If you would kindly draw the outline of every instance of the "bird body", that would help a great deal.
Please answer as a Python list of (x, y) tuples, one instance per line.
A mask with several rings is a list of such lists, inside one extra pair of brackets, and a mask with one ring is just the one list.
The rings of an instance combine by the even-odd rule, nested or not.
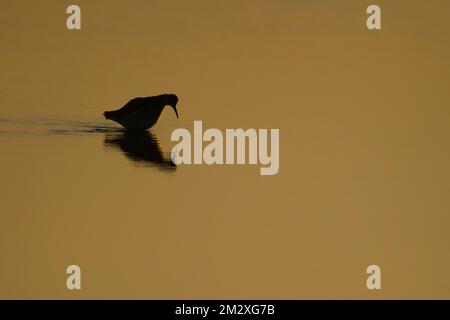
[(173, 94), (163, 94), (158, 96), (146, 97), (141, 97), (132, 99), (121, 108), (113, 111), (105, 111), (104, 114), (105, 118), (117, 122), (127, 129), (130, 130), (147, 130), (156, 124), (165, 106), (168, 105), (173, 108), (178, 119), (178, 115), (176, 107), (178, 100), (177, 96)]

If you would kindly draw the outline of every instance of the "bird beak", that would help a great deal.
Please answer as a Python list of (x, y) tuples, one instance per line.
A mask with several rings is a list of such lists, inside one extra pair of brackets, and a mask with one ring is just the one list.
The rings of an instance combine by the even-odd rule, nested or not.
[(176, 108), (176, 104), (174, 107), (173, 105), (173, 108), (176, 114), (177, 118), (179, 118), (178, 113)]

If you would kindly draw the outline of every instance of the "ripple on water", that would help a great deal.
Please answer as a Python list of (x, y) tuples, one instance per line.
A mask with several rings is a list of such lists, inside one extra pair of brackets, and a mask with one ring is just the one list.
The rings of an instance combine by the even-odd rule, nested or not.
[(111, 132), (122, 132), (123, 128), (98, 122), (90, 121), (82, 121), (66, 119), (53, 118), (23, 117), (21, 118), (0, 118), (0, 135), (41, 134), (77, 135), (84, 135)]

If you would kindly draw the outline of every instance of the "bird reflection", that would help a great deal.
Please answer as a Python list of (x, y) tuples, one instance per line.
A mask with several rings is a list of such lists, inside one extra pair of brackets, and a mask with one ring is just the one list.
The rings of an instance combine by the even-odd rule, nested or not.
[(176, 165), (171, 161), (170, 157), (164, 157), (159, 145), (157, 138), (151, 133), (147, 131), (124, 131), (122, 132), (106, 132), (105, 134), (104, 145), (109, 148), (115, 148), (121, 150), (128, 159), (138, 164), (141, 164), (145, 166), (156, 166), (161, 169), (168, 170), (176, 170)]

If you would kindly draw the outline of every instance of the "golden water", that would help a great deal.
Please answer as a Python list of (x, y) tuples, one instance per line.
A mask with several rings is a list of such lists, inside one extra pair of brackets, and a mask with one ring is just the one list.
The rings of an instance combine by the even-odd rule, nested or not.
[[(382, 31), (366, 30), (365, 1), (103, 1), (76, 1), (82, 11), (82, 31), (68, 31), (65, 27), (67, 1), (5, 1), (0, 4), (0, 178), (0, 298), (450, 298), (449, 170), (450, 104), (450, 3), (446, 1), (377, 1), (382, 10)], [(180, 166), (170, 169), (135, 153), (115, 125), (102, 119), (102, 112), (122, 105), (131, 98), (168, 92), (178, 94), (180, 119), (167, 109), (149, 136), (138, 139), (141, 147), (157, 141), (163, 158), (171, 151), (170, 133), (177, 127), (192, 129), (193, 120), (201, 120), (206, 128), (280, 128), (280, 172), (274, 176), (259, 176), (259, 166)], [(66, 266), (76, 264), (82, 268), (82, 291), (66, 290)], [(377, 263), (382, 269), (382, 291), (366, 289), (366, 266)]]

